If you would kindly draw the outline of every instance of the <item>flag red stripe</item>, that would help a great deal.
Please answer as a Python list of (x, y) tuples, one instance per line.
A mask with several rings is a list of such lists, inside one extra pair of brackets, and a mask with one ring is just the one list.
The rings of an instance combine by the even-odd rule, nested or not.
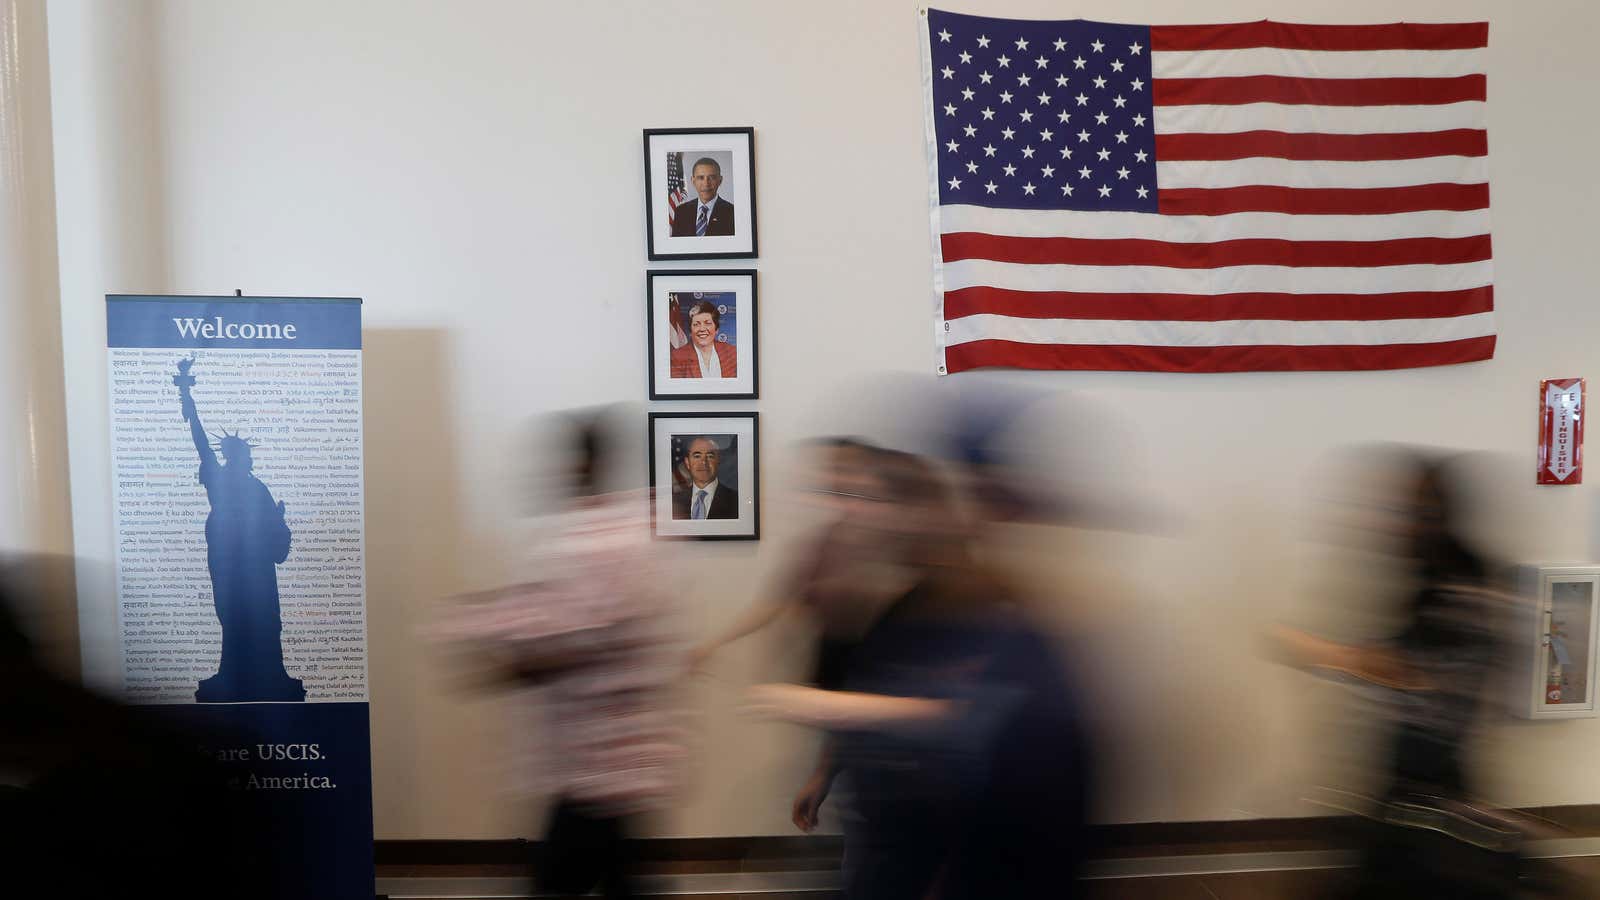
[(1400, 23), (1381, 25), (1313, 25), (1259, 21), (1218, 25), (1155, 26), (1149, 31), (1152, 51), (1222, 50), (1267, 47), (1295, 50), (1331, 51), (1419, 50), (1446, 50), (1479, 48), (1487, 46), (1488, 24), (1484, 22), (1436, 24)]
[(1488, 184), (1437, 184), (1384, 188), (1294, 188), (1275, 186), (1249, 186), (1211, 189), (1201, 188), (1162, 189), (1159, 193), (1159, 213), (1171, 215), (1218, 215), (1242, 212), (1274, 212), (1317, 215), (1389, 214), (1430, 210), (1469, 210), (1489, 207)]
[(1094, 239), (1055, 237), (1014, 237), (975, 232), (957, 232), (942, 235), (944, 261), (976, 259), (1025, 264), (1065, 264), (1107, 266), (1155, 266), (1185, 269), (1208, 269), (1228, 266), (1363, 267), (1430, 264), (1447, 265), (1476, 262), (1491, 259), (1491, 243), (1488, 235), (1453, 238), (1420, 237), (1377, 241), (1298, 241), (1281, 239), (1255, 238), (1199, 243), (1180, 243), (1141, 239)]
[(1226, 160), (1256, 157), (1270, 157), (1297, 160), (1366, 161), (1409, 159), (1443, 156), (1481, 157), (1488, 155), (1486, 131), (1474, 129), (1457, 129), (1434, 132), (1378, 134), (1331, 134), (1258, 131), (1227, 134), (1156, 134), (1156, 158), (1161, 161)]
[(1154, 105), (1234, 105), (1252, 103), (1333, 106), (1433, 105), (1486, 100), (1486, 77), (1482, 74), (1444, 78), (1399, 78), (1337, 79), (1289, 77), (1269, 75), (1207, 78), (1159, 78), (1151, 83)]
[(1257, 345), (1210, 347), (1030, 344), (995, 340), (967, 342), (945, 348), (945, 368), (951, 373), (984, 367), (1071, 370), (1200, 372), (1355, 370), (1392, 369), (1444, 365), (1492, 359), (1495, 345), (1494, 335), (1454, 341), (1422, 344), (1297, 346)]
[(983, 313), (1023, 318), (1170, 321), (1217, 321), (1237, 319), (1260, 319), (1306, 321), (1332, 321), (1434, 318), (1486, 313), (1493, 310), (1493, 288), (1488, 286), (1460, 291), (1406, 292), (1374, 295), (1328, 294), (1247, 293), (1208, 295), (1128, 293), (1028, 292), (980, 286), (949, 291), (944, 294), (944, 315), (947, 320)]

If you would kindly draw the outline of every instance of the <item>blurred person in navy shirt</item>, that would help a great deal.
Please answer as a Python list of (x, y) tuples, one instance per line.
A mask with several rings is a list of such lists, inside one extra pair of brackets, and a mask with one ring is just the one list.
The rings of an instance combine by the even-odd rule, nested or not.
[(856, 623), (861, 635), (843, 663), (839, 690), (772, 684), (751, 689), (751, 711), (827, 730), (837, 767), (850, 782), (858, 817), (846, 821), (845, 899), (878, 900), (985, 897), (1071, 896), (1082, 851), (1088, 780), (1087, 742), (1073, 691), (1058, 655), (1022, 612), (1010, 587), (971, 557), (975, 525), (934, 463), (910, 454), (880, 451), (870, 487), (860, 492), (852, 520), (874, 547), (880, 566), (855, 595), (851, 608), (831, 611)]

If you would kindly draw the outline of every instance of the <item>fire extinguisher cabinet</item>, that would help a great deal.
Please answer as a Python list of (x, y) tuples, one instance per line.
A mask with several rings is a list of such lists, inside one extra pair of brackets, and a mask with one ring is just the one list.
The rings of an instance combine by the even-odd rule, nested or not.
[(1596, 607), (1600, 597), (1600, 565), (1527, 566), (1523, 579), (1524, 593), (1533, 600), (1519, 643), (1523, 649), (1518, 662), (1517, 691), (1513, 698), (1513, 712), (1533, 720), (1596, 717), (1596, 666), (1600, 619)]

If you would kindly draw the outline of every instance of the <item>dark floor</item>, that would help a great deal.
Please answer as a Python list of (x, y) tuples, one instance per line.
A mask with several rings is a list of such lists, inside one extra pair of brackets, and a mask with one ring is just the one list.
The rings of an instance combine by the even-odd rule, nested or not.
[[(1188, 876), (1119, 879), (1088, 882), (1088, 900), (1320, 900), (1339, 897), (1349, 886), (1351, 873), (1345, 870), (1293, 870)], [(1559, 872), (1553, 862), (1535, 861), (1528, 865), (1525, 894), (1528, 900), (1592, 900), (1600, 896), (1600, 856), (1560, 861), (1565, 870)]]
[[(1347, 825), (1334, 820), (1283, 820), (1234, 823), (1194, 823), (1118, 828), (1108, 834), (1096, 856), (1103, 860), (1149, 860), (1156, 872), (1188, 857), (1204, 856), (1266, 864), (1349, 846)], [(1353, 870), (1325, 868), (1096, 879), (1083, 883), (1086, 900), (1342, 900), (1351, 886)], [(838, 868), (837, 837), (798, 839), (722, 839), (645, 842), (646, 872), (662, 875), (745, 872), (826, 872)], [(522, 844), (481, 855), (482, 848), (469, 848), (470, 859), (448, 859), (451, 851), (394, 847), (387, 853), (380, 849), (378, 871), (380, 878), (428, 878), (517, 877), (527, 875), (526, 867), (511, 861), (527, 858), (527, 844)], [(1600, 900), (1600, 856), (1530, 861), (1524, 865), (1522, 900)], [(1600, 838), (1600, 814), (1595, 807), (1524, 810), (1547, 838)], [(662, 895), (671, 900), (837, 900), (837, 893), (814, 891)]]
[[(1324, 869), (1089, 880), (1085, 885), (1084, 900), (1321, 900), (1342, 897), (1351, 876), (1347, 870)], [(1600, 897), (1600, 856), (1556, 861), (1531, 862), (1523, 900), (1593, 900)], [(719, 893), (715, 894), (671, 894), (669, 900), (837, 900), (838, 893), (808, 891), (804, 892)], [(440, 867), (428, 867), (426, 874), (440, 877), (467, 873), (442, 871)], [(472, 875), (513, 874), (509, 872), (491, 872), (475, 866)]]

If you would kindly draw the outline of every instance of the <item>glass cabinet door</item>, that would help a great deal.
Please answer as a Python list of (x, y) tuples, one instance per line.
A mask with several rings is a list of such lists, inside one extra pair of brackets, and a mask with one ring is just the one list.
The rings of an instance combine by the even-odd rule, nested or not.
[(1586, 577), (1566, 578), (1555, 576), (1550, 581), (1549, 605), (1546, 615), (1546, 631), (1542, 652), (1545, 682), (1544, 701), (1546, 708), (1562, 708), (1585, 707), (1592, 702), (1589, 679), (1591, 668), (1591, 635), (1594, 624), (1595, 581)]

